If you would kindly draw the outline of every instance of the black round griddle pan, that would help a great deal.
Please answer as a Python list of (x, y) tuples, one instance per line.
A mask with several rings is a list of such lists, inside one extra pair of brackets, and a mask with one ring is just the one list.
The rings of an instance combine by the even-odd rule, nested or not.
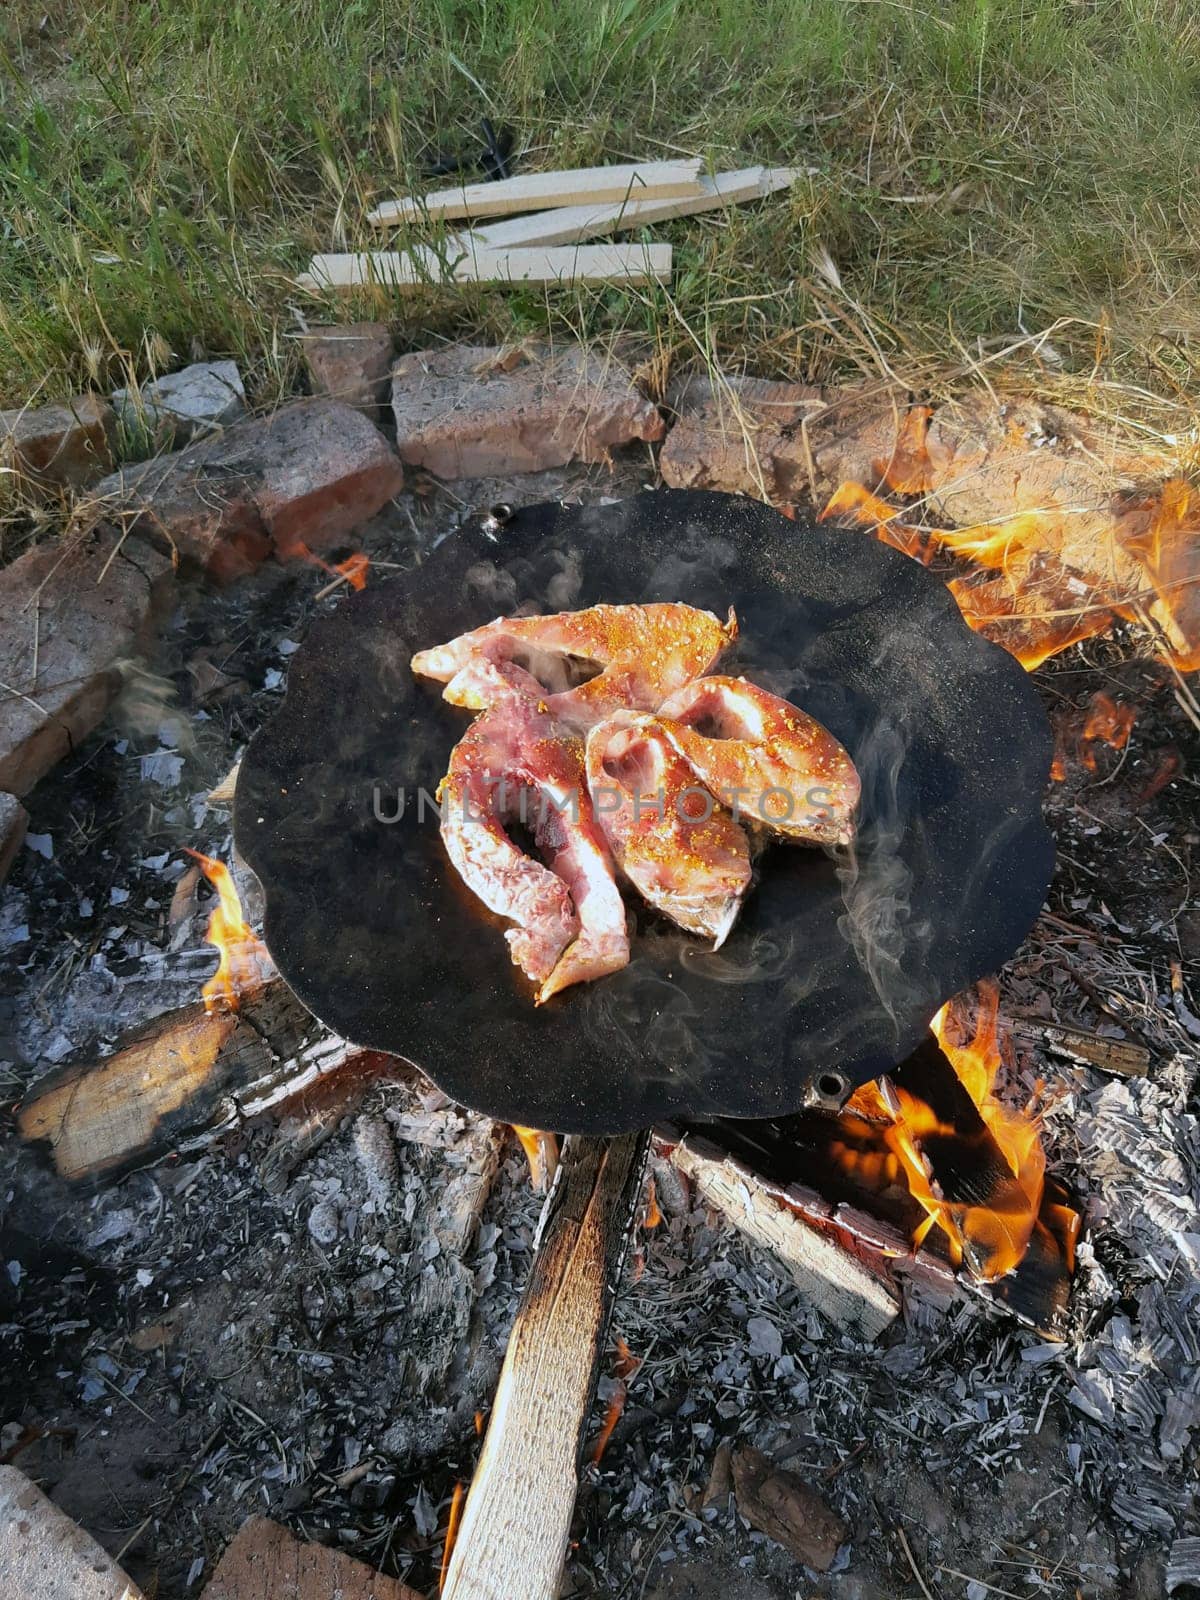
[[(454, 1099), (507, 1121), (561, 1132), (614, 1134), (673, 1117), (767, 1117), (845, 1093), (908, 1056), (942, 1002), (1009, 958), (1038, 914), (1053, 867), (1053, 847), (1039, 810), (1053, 745), (1041, 703), (1018, 662), (968, 629), (945, 585), (915, 562), (860, 532), (790, 520), (747, 499), (696, 492), (654, 492), (605, 507), (530, 506), (496, 531), (481, 522), (447, 536), (419, 568), (356, 595), (315, 624), (292, 662), (283, 708), (250, 744), (236, 787), (235, 840), (266, 890), (265, 939), (284, 979), (325, 1024), (359, 1045), (412, 1058)], [(411, 653), (508, 613), (582, 608), (600, 602), (682, 601), (723, 614), (735, 604), (742, 634), (718, 670), (743, 674), (810, 711), (848, 747), (865, 790), (855, 850), (839, 860), (817, 850), (773, 844), (728, 943), (716, 954), (629, 896), (633, 959), (627, 969), (534, 1008), (531, 985), (510, 962), (500, 923), (463, 888), (444, 853), (430, 801), (468, 718), (409, 672)]]

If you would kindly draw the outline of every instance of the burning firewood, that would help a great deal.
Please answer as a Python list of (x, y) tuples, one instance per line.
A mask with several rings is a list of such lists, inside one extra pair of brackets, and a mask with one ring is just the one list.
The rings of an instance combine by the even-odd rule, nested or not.
[(967, 1045), (932, 1038), (884, 1080), (858, 1091), (842, 1111), (812, 1110), (774, 1119), (713, 1122), (686, 1129), (670, 1158), (736, 1226), (777, 1255), (818, 1306), (836, 1321), (869, 1329), (876, 1306), (897, 1305), (900, 1282), (907, 1277), (941, 1300), (970, 1288), (1053, 1338), (1065, 1318), (1079, 1219), (1061, 1186), (1044, 1176), (1037, 1121), (1001, 1106), (992, 1095), (995, 1013), (987, 1004)]
[(870, 1265), (832, 1235), (823, 1232), (783, 1202), (757, 1174), (719, 1148), (710, 1139), (690, 1135), (670, 1147), (670, 1160), (690, 1180), (703, 1200), (724, 1214), (748, 1239), (772, 1252), (816, 1307), (833, 1322), (867, 1339), (875, 1339), (897, 1316), (901, 1304), (885, 1264)]
[(203, 1147), (232, 1126), (302, 1093), (331, 1071), (353, 1065), (359, 1075), (373, 1077), (389, 1069), (390, 1058), (356, 1049), (320, 1025), (276, 975), (268, 953), (245, 920), (233, 878), (224, 864), (192, 851), (192, 855), (218, 894), (206, 934), (220, 955), (216, 969), (202, 987), (200, 1000), (123, 1035), (111, 1055), (68, 1062), (35, 1084), (16, 1121), (25, 1141), (45, 1146), (60, 1176), (69, 1181), (115, 1176), (171, 1155)]
[(115, 1176), (177, 1154), (199, 1150), (239, 1123), (292, 1099), (333, 1072), (377, 1074), (392, 1069), (392, 1059), (356, 1049), (320, 1025), (278, 978), (243, 998), (240, 1011), (210, 1011), (202, 999), (123, 1036), (111, 1056), (69, 1061), (36, 1083), (16, 1115), (21, 1138), (45, 1149), (60, 1176), (71, 1182)]

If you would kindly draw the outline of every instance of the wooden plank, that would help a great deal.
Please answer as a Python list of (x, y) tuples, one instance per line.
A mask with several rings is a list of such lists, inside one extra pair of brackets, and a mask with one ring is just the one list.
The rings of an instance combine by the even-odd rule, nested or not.
[(388, 227), (429, 215), (449, 218), (497, 216), (554, 207), (656, 196), (682, 196), (695, 193), (702, 173), (702, 160), (691, 160), (624, 164), (581, 169), (531, 173), (495, 182), (476, 183), (420, 196), (408, 196), (383, 202), (368, 214), (367, 221), (377, 227)]
[(767, 168), (757, 166), (699, 179), (699, 192), (690, 196), (619, 200), (601, 204), (591, 202), (485, 225), (454, 235), (450, 244), (467, 252), (574, 243), (602, 234), (624, 231), (669, 219), (694, 215), (765, 197), (791, 186), (800, 178), (817, 171), (811, 168)]
[(546, 283), (585, 281), (667, 281), (672, 267), (672, 247), (664, 244), (603, 244), (556, 248), (537, 248), (494, 251), (480, 249), (471, 254), (443, 257), (427, 245), (400, 252), (368, 252), (314, 255), (307, 271), (295, 280), (297, 287), (314, 293), (372, 286), (392, 288), (455, 282), (513, 282)]
[(497, 1389), (492, 1416), (447, 1574), (441, 1600), (550, 1600), (558, 1593), (577, 1489), (578, 1460), (594, 1391), (612, 1300), (635, 1217), (648, 1146), (648, 1134), (634, 1133), (609, 1140), (569, 1137), (541, 1221), (534, 1263), (513, 1327)]
[(670, 1161), (693, 1182), (701, 1198), (725, 1215), (748, 1239), (772, 1252), (813, 1304), (832, 1321), (868, 1340), (876, 1338), (895, 1318), (900, 1308), (898, 1295), (856, 1257), (786, 1207), (741, 1164), (686, 1138), (670, 1150)]

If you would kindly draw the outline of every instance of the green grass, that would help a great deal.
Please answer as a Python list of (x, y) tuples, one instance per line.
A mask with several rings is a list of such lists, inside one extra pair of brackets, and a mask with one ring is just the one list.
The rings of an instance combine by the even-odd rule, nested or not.
[(816, 166), (818, 175), (766, 204), (655, 228), (677, 244), (675, 283), (666, 291), (452, 289), (391, 300), (388, 310), (405, 342), (465, 331), (498, 338), (548, 328), (596, 337), (625, 327), (656, 335), (671, 356), (697, 353), (782, 374), (819, 377), (878, 361), (952, 361), (1066, 319), (1053, 341), (1068, 370), (1103, 370), (1176, 399), (1188, 398), (1191, 342), (1200, 332), (1200, 13), (1186, 0), (494, 0), (9, 0), (0, 20), (0, 405), (53, 396), (186, 360), (195, 346), (241, 359), (255, 399), (265, 404), (293, 383), (296, 309), (321, 317), (288, 283), (313, 249), (369, 242), (359, 220), (370, 201), (416, 184), (432, 151), (474, 146), (483, 114), (515, 128), (529, 168), (696, 152), (717, 168), (760, 162)]

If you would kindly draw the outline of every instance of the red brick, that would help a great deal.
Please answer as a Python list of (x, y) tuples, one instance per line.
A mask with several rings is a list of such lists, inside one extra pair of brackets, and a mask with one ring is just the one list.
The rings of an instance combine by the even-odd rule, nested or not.
[(301, 343), (313, 393), (341, 401), (355, 407), (374, 420), (388, 400), (394, 347), (389, 325), (381, 322), (312, 327), (303, 337)]
[(383, 435), (358, 410), (334, 400), (296, 401), (268, 417), (236, 423), (217, 437), (114, 474), (96, 487), (108, 517), (148, 537), (188, 564), (202, 566), (216, 581), (228, 581), (254, 569), (269, 553), (292, 554), (300, 541), (314, 550), (336, 545), (389, 501), (402, 488), (402, 466)]
[(136, 539), (120, 543), (113, 533), (105, 531), (36, 546), (0, 572), (0, 721), (0, 788), (21, 797), (98, 723), (121, 684), (117, 663), (144, 650), (170, 583), (169, 562)]
[(262, 1517), (249, 1520), (225, 1551), (207, 1587), (203, 1590), (201, 1600), (329, 1600), (336, 1595), (337, 1600), (421, 1600), (420, 1596), (398, 1580), (384, 1576), (343, 1553), (315, 1544), (300, 1542), (280, 1526)]
[(111, 445), (115, 424), (114, 413), (108, 404), (95, 395), (84, 394), (62, 405), (0, 412), (0, 465), (16, 472), (25, 482), (40, 487), (52, 486), (82, 488), (99, 477), (111, 466)]
[(109, 1555), (14, 1466), (0, 1466), (0, 1593), (12, 1600), (111, 1600), (144, 1600), (142, 1593)]
[(576, 460), (603, 461), (611, 448), (638, 440), (655, 441), (666, 431), (659, 410), (639, 392), (616, 359), (576, 347), (554, 352), (540, 348), (506, 351), (490, 348), (454, 345), (401, 356), (393, 368), (392, 405), (397, 431), (397, 447), (403, 460), (444, 478), (481, 477), (543, 470)]

